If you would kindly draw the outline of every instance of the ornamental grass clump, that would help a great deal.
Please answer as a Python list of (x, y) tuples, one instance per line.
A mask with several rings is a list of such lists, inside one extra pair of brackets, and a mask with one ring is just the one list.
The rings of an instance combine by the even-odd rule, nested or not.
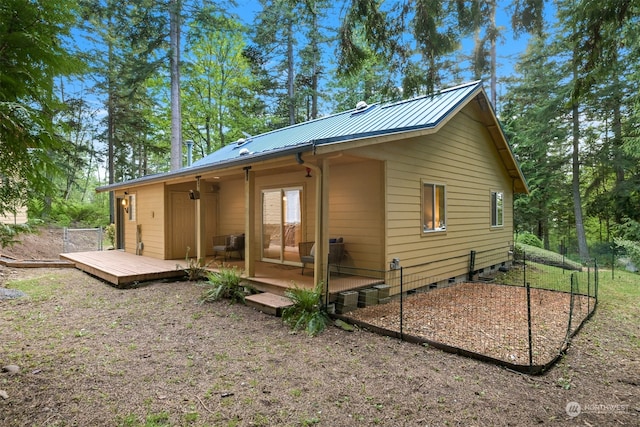
[(244, 304), (246, 295), (253, 292), (253, 288), (242, 279), (242, 271), (235, 266), (231, 267), (222, 266), (217, 271), (207, 272), (207, 281), (200, 284), (206, 289), (200, 297), (201, 302), (212, 302), (221, 299), (228, 299), (232, 303), (240, 302)]
[(282, 319), (286, 323), (295, 331), (303, 329), (311, 336), (315, 336), (324, 330), (329, 322), (329, 318), (322, 306), (322, 285), (320, 282), (315, 289), (303, 289), (296, 286), (292, 289), (286, 291), (285, 296), (290, 299), (293, 304), (283, 310)]
[(211, 263), (205, 263), (202, 258), (198, 259), (193, 258), (189, 257), (190, 247), (187, 247), (186, 255), (185, 257), (186, 267), (181, 266), (180, 264), (176, 264), (176, 269), (182, 269), (185, 273), (187, 280), (192, 281), (198, 281), (206, 277), (208, 268)]

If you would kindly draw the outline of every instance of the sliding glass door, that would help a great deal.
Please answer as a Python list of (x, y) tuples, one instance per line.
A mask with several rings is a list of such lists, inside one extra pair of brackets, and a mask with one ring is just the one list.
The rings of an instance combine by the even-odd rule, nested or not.
[(302, 229), (302, 187), (296, 187), (262, 190), (262, 261), (299, 264), (298, 246)]

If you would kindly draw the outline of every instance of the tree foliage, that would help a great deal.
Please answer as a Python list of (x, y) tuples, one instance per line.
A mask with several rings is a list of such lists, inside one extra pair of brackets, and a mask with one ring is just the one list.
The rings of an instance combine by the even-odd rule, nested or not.
[[(531, 232), (548, 248), (557, 248), (563, 238), (571, 242), (570, 249), (585, 254), (586, 245), (629, 238), (625, 224), (640, 222), (640, 42), (640, 5), (634, 0), (559, 0), (429, 0), (390, 2), (371, 0), (326, 1), (262, 0), (251, 27), (233, 14), (233, 5), (207, 0), (137, 0), (5, 0), (0, 9), (0, 213), (16, 211), (28, 199), (34, 215), (72, 222), (71, 216), (93, 217), (80, 206), (87, 201), (99, 210), (114, 205), (92, 194), (93, 186), (170, 170), (168, 155), (171, 145), (169, 3), (180, 6), (183, 38), (182, 85), (182, 140), (193, 139), (198, 158), (235, 139), (354, 107), (359, 100), (373, 103), (432, 93), (436, 88), (476, 78), (488, 79), (494, 104), (532, 192), (515, 200), (515, 225), (518, 233)], [(501, 47), (509, 30), (498, 18), (507, 13), (514, 35), (527, 39), (528, 47), (518, 59), (513, 76), (500, 76)], [(89, 65), (81, 78), (69, 78), (83, 61)], [(503, 82), (500, 99), (496, 86)]]
[(26, 205), (29, 196), (50, 197), (55, 190), (50, 179), (60, 171), (51, 160), (51, 153), (66, 148), (66, 142), (63, 136), (57, 133), (54, 121), (56, 113), (64, 108), (54, 93), (54, 85), (57, 78), (79, 71), (80, 63), (64, 46), (64, 38), (68, 36), (74, 23), (74, 12), (76, 5), (73, 0), (7, 0), (0, 3), (0, 214), (13, 213), (19, 208)]

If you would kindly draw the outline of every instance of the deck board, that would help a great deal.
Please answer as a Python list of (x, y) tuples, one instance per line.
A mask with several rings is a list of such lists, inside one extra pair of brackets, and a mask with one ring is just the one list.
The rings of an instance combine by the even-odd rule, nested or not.
[[(173, 278), (177, 279), (185, 276), (183, 269), (186, 265), (184, 260), (163, 260), (129, 253), (117, 250), (101, 251), (82, 252), (61, 254), (60, 258), (74, 263), (77, 268), (112, 284), (117, 287), (128, 287), (135, 283), (140, 282)], [(313, 274), (302, 275), (300, 267), (261, 262), (256, 262), (256, 268), (255, 275), (247, 280), (259, 290), (283, 296), (286, 290), (295, 287), (313, 289)], [(365, 287), (381, 282), (378, 280), (364, 277), (352, 276), (337, 276), (330, 281), (330, 300), (334, 299), (338, 292)], [(244, 261), (232, 261), (224, 264), (231, 266), (235, 266), (242, 270), (244, 269)], [(220, 266), (211, 264), (210, 269), (215, 270)]]
[(184, 277), (184, 271), (176, 267), (180, 263), (175, 260), (162, 260), (128, 253), (121, 251), (93, 251), (91, 252), (82, 252), (61, 254), (60, 258), (74, 263), (78, 269), (105, 280), (118, 287), (124, 287), (133, 283), (159, 279)]

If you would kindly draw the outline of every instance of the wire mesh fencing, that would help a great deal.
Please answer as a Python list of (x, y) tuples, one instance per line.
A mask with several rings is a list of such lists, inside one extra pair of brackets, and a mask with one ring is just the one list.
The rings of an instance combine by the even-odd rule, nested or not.
[[(567, 348), (571, 338), (594, 310), (597, 302), (598, 270), (596, 262), (583, 266), (547, 265), (527, 260), (526, 253), (516, 254), (512, 251), (495, 250), (482, 252), (473, 251), (466, 255), (413, 266), (384, 271), (339, 269), (330, 268), (327, 290), (327, 302), (338, 315), (369, 329), (405, 340), (426, 343), (445, 350), (501, 364), (523, 372), (540, 373), (552, 365)], [(456, 272), (447, 275), (444, 271)]]
[(63, 228), (63, 253), (68, 253), (90, 251), (99, 251), (103, 250), (104, 233), (102, 228)]

